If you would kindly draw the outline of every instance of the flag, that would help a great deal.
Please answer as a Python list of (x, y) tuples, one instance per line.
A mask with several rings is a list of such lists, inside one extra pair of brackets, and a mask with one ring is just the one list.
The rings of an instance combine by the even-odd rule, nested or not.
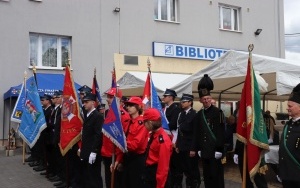
[(34, 146), (39, 137), (41, 133), (46, 127), (46, 122), (42, 106), (40, 101), (40, 97), (38, 91), (35, 78), (32, 75), (26, 82), (26, 91), (23, 83), (23, 86), (22, 86), (24, 94), (24, 100), (22, 113), (20, 126), (19, 128), (19, 132), (21, 137), (29, 146), (31, 148)]
[(169, 129), (168, 122), (163, 112), (162, 107), (160, 102), (159, 97), (156, 90), (153, 82), (151, 76), (151, 72), (148, 72), (148, 74), (146, 80), (143, 94), (143, 98), (144, 110), (145, 110), (149, 108), (155, 108), (160, 112), (162, 119), (162, 126), (163, 128), (166, 132), (170, 133)]
[[(26, 94), (24, 84), (25, 81), (24, 81), (21, 87), (21, 89), (15, 105), (13, 111), (11, 115), (11, 121), (18, 123), (21, 123), (21, 118), (25, 102), (26, 98), (25, 97), (25, 92)], [(27, 80), (26, 83), (26, 85), (29, 85), (29, 80)]]
[(66, 154), (69, 149), (81, 139), (81, 133), (83, 121), (80, 114), (78, 99), (78, 96), (74, 86), (74, 82), (71, 74), (69, 66), (66, 66), (65, 71), (65, 75), (63, 91), (63, 98), (62, 103), (61, 118), (62, 116), (61, 122), (60, 143), (59, 142), (60, 150), (63, 156)]
[(120, 114), (119, 106), (117, 100), (120, 100), (116, 97), (114, 97), (114, 98), (111, 105), (104, 122), (102, 129), (103, 134), (109, 138), (121, 151), (125, 152), (127, 149), (126, 142), (126, 138), (123, 129), (121, 121)]
[(244, 143), (247, 148), (247, 161), (248, 171), (251, 178), (260, 170), (260, 167), (264, 153), (264, 150), (269, 150), (266, 128), (263, 117), (260, 101), (261, 101), (259, 89), (255, 74), (253, 69), (252, 62), (251, 52), (250, 51), (248, 62), (247, 72), (241, 97), (239, 111), (238, 115), (237, 134), (238, 139)]
[(112, 73), (112, 81), (111, 88), (117, 88), (116, 77), (115, 67), (114, 66)]
[(102, 99), (100, 93), (100, 91), (96, 77), (96, 75), (94, 75), (92, 89), (92, 93), (96, 95), (97, 99), (96, 105), (97, 107), (98, 103), (102, 103)]

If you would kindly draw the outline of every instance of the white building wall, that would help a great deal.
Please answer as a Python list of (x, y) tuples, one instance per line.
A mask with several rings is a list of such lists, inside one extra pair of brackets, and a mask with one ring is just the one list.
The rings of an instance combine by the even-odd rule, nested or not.
[[(241, 20), (242, 32), (219, 31), (219, 16), (218, 1), (200, 0), (178, 0), (178, 23), (170, 23), (158, 21), (154, 21), (154, 1), (129, 0), (125, 1), (117, 0), (43, 0), (39, 2), (27, 0), (0, 1), (0, 64), (2, 68), (0, 69), (1, 81), (0, 94), (3, 95), (12, 86), (20, 84), (23, 79), (23, 74), (25, 70), (30, 74), (29, 63), (29, 32), (67, 36), (72, 37), (71, 42), (72, 55), (71, 60), (74, 80), (80, 84), (92, 85), (93, 68), (97, 68), (97, 76), (101, 91), (109, 89), (111, 81), (111, 72), (115, 53), (132, 55), (147, 56), (152, 56), (152, 45), (153, 41), (238, 50), (246, 50), (249, 43), (256, 45), (253, 53), (278, 57), (284, 57), (283, 0), (265, 0), (263, 3), (259, 0), (244, 1), (236, 0), (222, 0), (221, 3), (241, 7)], [(64, 73), (63, 70), (38, 70), (38, 72), (57, 73)], [(6, 113), (4, 126), (5, 138), (8, 128), (8, 113)], [(3, 100), (0, 100), (0, 120), (3, 120)], [(253, 32), (259, 28), (263, 29), (262, 33), (255, 37)], [(119, 13), (112, 12), (116, 7), (121, 8)], [(191, 61), (175, 59), (177, 63)], [(159, 58), (159, 62), (163, 63), (163, 58)], [(3, 127), (1, 122), (0, 127), (0, 133)], [(172, 62), (169, 58), (166, 62)]]

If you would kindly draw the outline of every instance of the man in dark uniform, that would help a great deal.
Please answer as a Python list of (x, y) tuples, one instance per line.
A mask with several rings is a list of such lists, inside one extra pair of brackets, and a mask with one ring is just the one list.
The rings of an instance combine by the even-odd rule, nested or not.
[(194, 134), (193, 120), (197, 112), (192, 108), (193, 104), (193, 99), (194, 99), (193, 95), (187, 94), (183, 94), (181, 100), (180, 99), (182, 109), (179, 115), (178, 122), (177, 121), (178, 129), (177, 128), (178, 134), (176, 144), (176, 153), (178, 153), (180, 166), (179, 166), (181, 174), (185, 173), (186, 179), (186, 186), (190, 188), (198, 188), (200, 185), (200, 172), (198, 166), (198, 156), (194, 153), (191, 157), (190, 152)]
[(91, 93), (92, 91), (92, 89), (86, 85), (83, 86), (77, 90), (81, 93), (78, 94), (80, 94), (81, 108), (82, 118), (84, 119), (86, 116), (86, 111), (83, 104), (83, 100), (84, 96), (88, 93)]
[[(47, 128), (42, 131), (39, 137), (35, 146), (33, 146), (37, 148), (37, 154), (40, 163), (39, 166), (32, 168), (36, 171), (41, 171), (46, 170), (47, 164), (47, 158), (50, 156), (47, 156), (47, 143), (49, 139), (49, 134), (50, 132), (49, 125), (48, 123), (51, 112), (51, 96), (45, 95), (44, 93), (44, 95), (40, 97), (40, 99), (43, 109), (47, 126)], [(43, 171), (41, 175), (45, 175), (47, 173)]]
[(287, 105), (287, 109), (288, 113), (291, 118), (284, 127), (279, 147), (279, 175), (282, 180), (283, 188), (293, 188), (300, 187), (300, 84), (298, 84), (293, 90), (289, 97)]
[(202, 159), (204, 181), (205, 187), (214, 188), (224, 188), (224, 170), (221, 161), (222, 155), (223, 157), (225, 138), (225, 134), (224, 117), (222, 111), (218, 108), (212, 105), (211, 102), (210, 90), (213, 90), (213, 84), (212, 80), (207, 76), (209, 75), (205, 75), (199, 82), (198, 86), (198, 90), (200, 101), (203, 105), (203, 107), (196, 115), (194, 119), (194, 137), (192, 146), (191, 155), (195, 154), (197, 150), (199, 155)]
[[(176, 134), (177, 134), (176, 129), (177, 131), (177, 122), (178, 116), (181, 110), (178, 106), (174, 101), (177, 95), (175, 91), (170, 89), (166, 89), (163, 95), (163, 101), (165, 105), (164, 110), (163, 110), (166, 117), (168, 121), (169, 128), (173, 136), (172, 137)], [(182, 173), (180, 173), (179, 166), (180, 164), (178, 155), (179, 154), (175, 152), (175, 148), (176, 147), (173, 147), (174, 149), (171, 156), (169, 178), (166, 185), (172, 187), (172, 188), (181, 187), (182, 181)], [(174, 146), (175, 146), (175, 139), (173, 142), (172, 140), (173, 146)]]
[(85, 109), (87, 113), (84, 122), (82, 132), (82, 144), (81, 148), (80, 157), (82, 161), (83, 174), (82, 188), (102, 188), (103, 184), (101, 174), (101, 159), (100, 150), (102, 143), (102, 126), (104, 121), (104, 117), (96, 110), (94, 106), (96, 101), (96, 94), (89, 93), (84, 96), (83, 100)]

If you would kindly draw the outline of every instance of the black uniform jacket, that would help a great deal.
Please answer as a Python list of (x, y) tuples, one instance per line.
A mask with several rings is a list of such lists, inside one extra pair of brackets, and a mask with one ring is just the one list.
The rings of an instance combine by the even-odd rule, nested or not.
[(196, 112), (194, 109), (190, 109), (186, 115), (186, 113), (183, 109), (179, 115), (178, 122), (178, 134), (177, 138), (176, 147), (181, 151), (191, 151), (191, 147), (193, 139), (193, 120), (196, 114)]
[[(299, 182), (300, 180), (300, 127), (300, 120), (294, 122), (290, 119), (285, 126), (283, 130), (279, 147), (279, 176), (280, 176), (282, 180), (291, 181), (295, 181)], [(286, 146), (293, 157), (290, 156), (284, 145), (284, 140), (286, 140)], [(286, 134), (284, 133), (286, 128)], [(297, 162), (293, 161), (296, 160)]]
[(96, 110), (94, 110), (89, 116), (85, 118), (82, 131), (82, 144), (80, 157), (84, 160), (88, 160), (91, 152), (93, 152), (97, 154), (97, 155), (101, 154), (98, 152), (101, 151), (102, 141), (102, 127), (104, 120), (103, 116)]
[[(223, 112), (218, 108), (212, 105), (208, 108), (206, 109), (200, 109), (202, 110), (198, 111), (195, 117), (193, 122), (194, 130), (194, 135), (192, 147), (192, 151), (196, 151), (200, 150), (201, 152), (201, 157), (205, 159), (215, 158), (215, 151), (223, 153), (224, 152), (225, 134), (225, 129), (223, 117)], [(214, 140), (211, 134), (208, 130), (209, 130), (205, 124), (205, 119), (207, 123), (216, 139), (217, 140)], [(204, 118), (203, 115), (203, 110), (204, 110)]]
[(167, 108), (166, 109), (165, 115), (169, 123), (169, 127), (170, 131), (178, 129), (177, 128), (177, 122), (178, 116), (181, 110), (177, 105), (178, 104), (174, 103), (172, 104)]

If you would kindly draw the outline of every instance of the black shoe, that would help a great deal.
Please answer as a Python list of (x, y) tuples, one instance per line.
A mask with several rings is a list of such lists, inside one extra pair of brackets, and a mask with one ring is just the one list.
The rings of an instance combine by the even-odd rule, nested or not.
[(37, 167), (32, 168), (34, 169), (33, 170), (37, 171), (38, 172), (46, 170), (47, 169), (43, 166), (41, 165)]
[(41, 172), (40, 175), (47, 175), (47, 174), (46, 170), (45, 172)]
[(54, 178), (48, 181), (52, 182), (56, 182), (61, 181), (61, 177), (60, 179), (58, 176)]
[(67, 188), (67, 185), (64, 181), (63, 184), (62, 184), (58, 186), (55, 187), (57, 188)]
[(39, 166), (41, 164), (39, 162), (35, 161), (33, 162), (28, 163), (28, 164), (30, 167)]
[(55, 175), (54, 176), (47, 178), (50, 180), (54, 179), (58, 177), (59, 179), (59, 176)]
[(29, 156), (26, 160), (25, 158), (25, 162), (32, 162), (36, 160), (31, 156)]
[(58, 182), (57, 182), (52, 185), (56, 186), (63, 185), (65, 183), (62, 181)]

